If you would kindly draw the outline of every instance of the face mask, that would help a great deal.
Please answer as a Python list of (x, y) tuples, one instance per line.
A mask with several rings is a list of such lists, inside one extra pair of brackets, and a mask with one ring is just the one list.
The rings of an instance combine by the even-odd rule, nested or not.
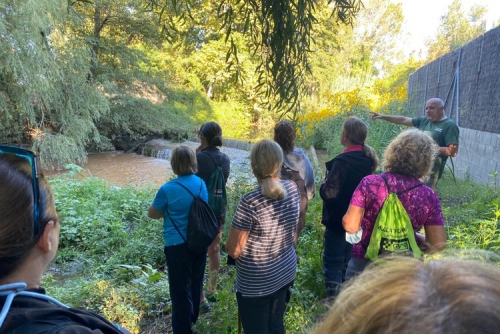
[(346, 241), (350, 243), (351, 244), (356, 244), (360, 242), (361, 240), (363, 230), (361, 229), (359, 230), (353, 234), (347, 233), (346, 231)]

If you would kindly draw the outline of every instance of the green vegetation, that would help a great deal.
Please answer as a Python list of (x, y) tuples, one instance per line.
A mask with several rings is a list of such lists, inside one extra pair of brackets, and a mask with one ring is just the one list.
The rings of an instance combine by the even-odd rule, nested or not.
[[(75, 307), (84, 308), (99, 312), (113, 321), (120, 323), (134, 333), (168, 333), (170, 329), (169, 314), (171, 308), (168, 283), (163, 252), (162, 221), (147, 219), (146, 211), (154, 196), (156, 189), (141, 189), (110, 187), (103, 181), (93, 178), (82, 180), (74, 170), (69, 178), (49, 180), (56, 194), (56, 204), (61, 220), (61, 243), (58, 258), (42, 281), (49, 294)], [(438, 193), (442, 202), (448, 237), (448, 246), (444, 253), (436, 256), (474, 256), (498, 260), (497, 252), (500, 245), (500, 191), (496, 186), (479, 185), (466, 181), (455, 180), (447, 173), (438, 186)], [(323, 285), (321, 265), (322, 236), (324, 229), (320, 224), (322, 204), (321, 197), (317, 196), (309, 204), (306, 226), (299, 240), (298, 252), (300, 259), (291, 301), (288, 306), (285, 321), (287, 333), (304, 333), (313, 326), (315, 319), (327, 310), (321, 302), (326, 296)], [(203, 333), (237, 333), (237, 306), (234, 291), (235, 268), (223, 262), (219, 278), (218, 301), (210, 313), (201, 316), (196, 326), (197, 331)], [(228, 192), (228, 217), (232, 217), (240, 197), (255, 186), (255, 180), (249, 175), (237, 176)], [(389, 138), (389, 134), (396, 134), (396, 129), (377, 128), (371, 123), (372, 143), (374, 147), (380, 146), (372, 138)], [(230, 222), (228, 218), (223, 237), (225, 241)], [(386, 135), (374, 135), (375, 128)], [(345, 115), (340, 115), (336, 124), (340, 124)]]
[[(250, 140), (257, 133), (252, 130), (268, 126), (281, 117), (288, 117), (300, 122), (317, 114), (338, 113), (338, 109), (345, 107), (347, 112), (357, 112), (356, 100), (340, 101), (336, 97), (354, 95), (363, 100), (364, 109), (383, 110), (392, 102), (405, 100), (407, 75), (423, 64), (413, 58), (407, 59), (397, 47), (403, 21), (402, 6), (386, 0), (353, 0), (335, 0), (320, 4), (310, 0), (262, 1), (219, 1), (85, 0), (2, 1), (0, 11), (0, 142), (28, 146), (36, 150), (44, 168), (58, 168), (70, 163), (84, 163), (88, 151), (109, 150), (123, 140), (137, 141), (160, 137), (184, 139), (194, 136), (200, 123), (209, 120), (219, 121), (227, 138)], [(439, 33), (430, 45), (432, 57), (462, 45), (483, 32), (485, 9), (476, 5), (467, 16), (455, 1), (443, 18)]]

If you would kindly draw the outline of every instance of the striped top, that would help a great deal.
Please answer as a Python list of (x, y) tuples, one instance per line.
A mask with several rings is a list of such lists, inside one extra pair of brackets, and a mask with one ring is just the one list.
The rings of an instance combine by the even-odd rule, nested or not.
[(294, 280), (296, 271), (296, 256), (293, 244), (299, 217), (299, 195), (295, 182), (281, 180), (288, 194), (287, 198), (280, 200), (266, 198), (262, 195), (260, 186), (256, 189), (244, 195), (238, 205), (232, 221), (232, 226), (237, 229), (245, 231), (250, 231), (246, 245), (236, 262), (237, 273), (236, 286), (236, 291), (241, 293), (245, 297), (267, 296), (279, 290)]

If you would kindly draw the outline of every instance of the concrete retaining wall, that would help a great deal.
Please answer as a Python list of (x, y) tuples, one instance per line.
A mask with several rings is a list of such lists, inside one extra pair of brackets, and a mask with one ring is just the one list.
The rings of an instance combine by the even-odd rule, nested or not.
[(468, 179), (478, 183), (492, 184), (500, 180), (495, 180), (494, 172), (500, 172), (500, 134), (493, 133), (464, 128), (460, 128), (460, 139), (459, 152), (456, 158), (453, 159), (455, 171), (455, 176), (462, 179)]
[(445, 110), (448, 116), (455, 121), (460, 128), (459, 155), (454, 159), (455, 175), (460, 178), (469, 179), (479, 183), (493, 183), (495, 179), (491, 172), (500, 172), (500, 65), (500, 26), (487, 32), (461, 48), (453, 51), (420, 68), (409, 77), (408, 88), (409, 116), (423, 116), (427, 99), (434, 97), (440, 97), (446, 104)]

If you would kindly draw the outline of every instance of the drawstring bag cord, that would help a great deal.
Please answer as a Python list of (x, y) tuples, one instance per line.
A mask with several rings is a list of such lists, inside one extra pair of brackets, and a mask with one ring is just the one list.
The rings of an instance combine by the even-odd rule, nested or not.
[(17, 282), (15, 283), (6, 284), (4, 285), (0, 285), (0, 296), (6, 296), (5, 302), (0, 313), (0, 328), (1, 328), (10, 309), (13, 299), (17, 296), (25, 296), (47, 301), (61, 307), (68, 308), (70, 307), (51, 297), (39, 293), (24, 291), (27, 287), (26, 283), (22, 282)]

